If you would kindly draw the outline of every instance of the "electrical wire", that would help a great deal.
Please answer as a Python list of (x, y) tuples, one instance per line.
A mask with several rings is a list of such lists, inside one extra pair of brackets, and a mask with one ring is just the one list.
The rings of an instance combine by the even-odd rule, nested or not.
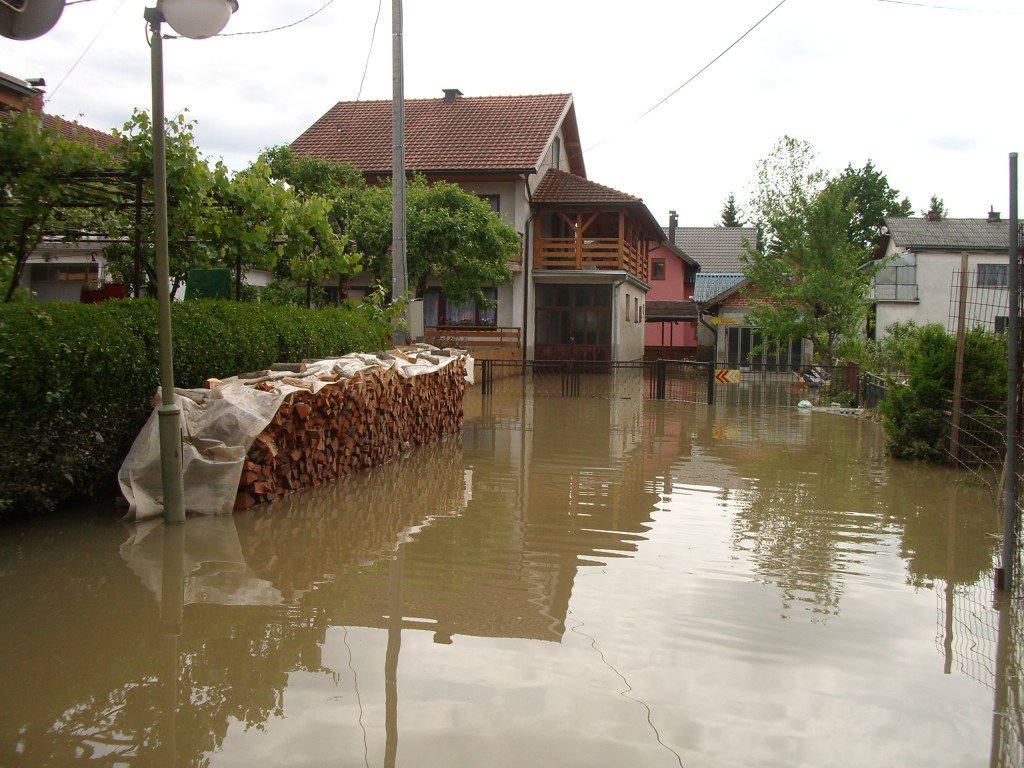
[[(780, 2), (722, 51), (688, 79), (651, 107), (634, 119), (629, 125), (635, 124), (665, 103), (707, 70), (780, 8), (788, 0), (780, 0)], [(609, 136), (588, 148), (588, 151), (597, 147), (614, 137), (617, 133)]]
[(363, 734), (364, 756), (365, 765), (369, 768), (368, 753), (368, 744), (366, 728), (363, 723), (363, 708), (359, 690), (358, 677), (355, 669), (353, 665), (353, 659), (351, 647), (349, 646), (348, 639), (347, 626), (343, 626), (343, 641), (348, 653), (348, 667), (352, 673), (355, 693), (359, 712), (358, 722)]
[(1021, 12), (989, 9), (956, 7), (917, 2), (912, 2), (909, 0), (877, 0), (880, 2), (885, 2), (889, 3), (933, 9), (981, 13), (990, 13), (1008, 15), (1021, 15)]
[(381, 12), (383, 0), (378, 0), (378, 6), (377, 13), (373, 27), (370, 43), (358, 92), (357, 93), (356, 101), (360, 100), (363, 87), (368, 70), (370, 59), (374, 44)]
[[(121, 0), (117, 7), (110, 15), (100, 28), (92, 39), (54, 88), (48, 93), (45, 99), (46, 103), (50, 102), (60, 88), (76, 68), (116, 15), (124, 4), (125, 0)], [(76, 0), (76, 2), (70, 3), (66, 3), (66, 5), (75, 4), (79, 2), (95, 1), (93, 0)]]
[(225, 33), (220, 33), (215, 37), (223, 37), (264, 34), (284, 30), (298, 25), (316, 16), (336, 1), (334, 0), (328, 0), (324, 5), (308, 15), (294, 22), (273, 28), (262, 30)]
[(646, 702), (632, 695), (633, 688), (624, 675), (608, 661), (603, 652), (597, 645), (596, 638), (581, 630), (585, 623), (571, 616), (571, 609), (566, 618), (576, 622), (577, 626), (571, 627), (570, 631), (591, 641), (591, 647), (599, 655), (601, 662), (615, 673), (622, 681), (626, 688), (618, 693), (622, 697), (640, 704), (646, 711), (646, 722), (654, 733), (657, 743), (675, 757), (680, 768), (684, 768), (680, 754), (663, 741), (660, 733), (652, 720), (652, 710)]

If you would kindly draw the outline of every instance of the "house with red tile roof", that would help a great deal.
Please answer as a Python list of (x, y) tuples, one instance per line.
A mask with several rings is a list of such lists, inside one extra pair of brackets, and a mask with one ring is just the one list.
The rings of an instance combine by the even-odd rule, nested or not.
[[(428, 331), (442, 333), (450, 320), (516, 331), (517, 354), (529, 359), (625, 360), (642, 358), (650, 247), (666, 237), (640, 198), (588, 180), (571, 94), (465, 97), (456, 89), (446, 89), (442, 98), (405, 100), (405, 159), (408, 173), (418, 173), (430, 181), (447, 181), (488, 200), (497, 215), (519, 232), (524, 245), (511, 284), (489, 287), (497, 306), (490, 310), (448, 306), (436, 285), (424, 297), (424, 318)], [(360, 169), (370, 183), (390, 180), (392, 158), (391, 101), (338, 102), (290, 145), (295, 155), (347, 162)]]

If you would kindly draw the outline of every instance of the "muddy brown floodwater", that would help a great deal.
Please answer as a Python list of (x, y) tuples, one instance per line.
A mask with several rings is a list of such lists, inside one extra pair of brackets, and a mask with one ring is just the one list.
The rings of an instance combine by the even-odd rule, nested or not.
[(232, 517), (191, 519), (183, 526), (117, 523), (107, 510), (0, 528), (1, 765), (401, 766), (423, 768), (554, 766), (772, 766), (1019, 767), (1021, 759), (1020, 617), (994, 599), (991, 581), (999, 518), (988, 487), (947, 470), (889, 461), (879, 426), (857, 417), (728, 403), (712, 406), (645, 401), (637, 397), (481, 395), (469, 391), (463, 435), (413, 451), (387, 466)]

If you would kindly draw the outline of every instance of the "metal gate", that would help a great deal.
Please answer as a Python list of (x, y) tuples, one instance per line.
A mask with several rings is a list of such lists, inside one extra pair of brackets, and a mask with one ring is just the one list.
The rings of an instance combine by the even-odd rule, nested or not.
[(652, 361), (620, 361), (540, 360), (518, 361), (482, 360), (477, 362), (482, 395), (511, 392), (514, 388), (527, 388), (536, 396), (627, 398), (657, 399), (710, 404), (714, 402), (714, 368), (708, 363), (664, 360)]

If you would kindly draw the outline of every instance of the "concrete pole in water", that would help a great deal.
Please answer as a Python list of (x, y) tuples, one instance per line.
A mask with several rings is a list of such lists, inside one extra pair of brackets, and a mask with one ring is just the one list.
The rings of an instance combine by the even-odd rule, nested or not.
[(1015, 566), (1015, 521), (1016, 517), (1018, 452), (1017, 437), (1018, 424), (1017, 407), (1019, 379), (1018, 369), (1019, 320), (1020, 308), (1018, 206), (1017, 191), (1017, 152), (1009, 154), (1010, 183), (1008, 296), (1008, 377), (1005, 488), (1003, 517), (1002, 568), (1002, 577), (998, 585), (1003, 591), (1012, 592)]
[(159, 8), (145, 9), (145, 16), (151, 28), (152, 132), (154, 183), (154, 209), (159, 338), (159, 362), (161, 393), (161, 405), (157, 407), (161, 464), (164, 521), (168, 523), (179, 523), (185, 521), (180, 418), (180, 408), (175, 401), (171, 330), (171, 308), (168, 248), (165, 138), (162, 41), (161, 24), (163, 18)]
[[(404, 300), (408, 289), (406, 246), (406, 199), (405, 176), (403, 47), (402, 43), (403, 27), (401, 0), (392, 0), (393, 54), (393, 93), (392, 116), (393, 137), (392, 146), (393, 155), (392, 172), (393, 213), (392, 266), (392, 303)], [(407, 336), (404, 327), (394, 327), (393, 340), (396, 345), (407, 343)], [(408, 313), (404, 310), (396, 321), (404, 326)]]

